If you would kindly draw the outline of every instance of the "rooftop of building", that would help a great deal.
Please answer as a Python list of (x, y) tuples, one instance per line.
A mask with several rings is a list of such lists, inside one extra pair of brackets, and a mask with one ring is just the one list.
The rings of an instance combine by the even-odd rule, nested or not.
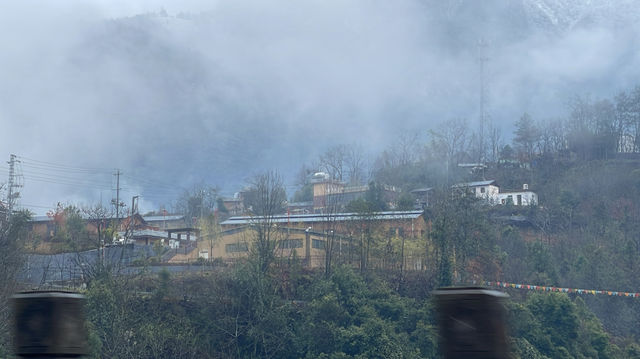
[[(414, 211), (391, 211), (370, 213), (370, 215), (358, 213), (313, 214), (307, 214), (275, 215), (269, 218), (270, 223), (286, 223), (295, 222), (299, 223), (331, 221), (336, 221), (359, 220), (365, 218), (375, 220), (393, 220), (416, 219), (422, 215), (424, 211)], [(221, 223), (221, 225), (239, 225), (255, 223), (265, 219), (265, 217), (257, 216), (233, 216)]]
[(177, 214), (175, 215), (170, 215), (162, 216), (158, 215), (150, 216), (144, 216), (142, 217), (146, 222), (163, 221), (179, 220), (184, 219), (184, 215), (181, 215)]
[(497, 186), (496, 181), (494, 180), (486, 180), (482, 181), (478, 181), (462, 183), (459, 183), (452, 186), (453, 188), (474, 187), (484, 186), (493, 185)]
[[(143, 220), (147, 222), (155, 222), (162, 221), (179, 220), (184, 219), (184, 215), (174, 214), (176, 215), (156, 216), (142, 216)], [(45, 215), (39, 215), (35, 216), (32, 216), (30, 220), (32, 222), (47, 222), (52, 220), (51, 216)], [(101, 218), (104, 220), (108, 220), (117, 219), (114, 215), (113, 217), (109, 217)], [(128, 214), (127, 216), (120, 216), (120, 220), (128, 218)], [(88, 219), (87, 216), (83, 215), (83, 218)]]

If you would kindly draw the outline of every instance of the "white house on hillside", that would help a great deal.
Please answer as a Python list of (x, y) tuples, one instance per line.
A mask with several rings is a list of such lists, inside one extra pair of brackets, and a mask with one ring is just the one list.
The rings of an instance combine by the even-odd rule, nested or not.
[(489, 180), (485, 181), (480, 181), (464, 183), (457, 184), (452, 186), (452, 188), (464, 191), (468, 190), (477, 197), (489, 201), (491, 204), (497, 196), (499, 192), (499, 188), (495, 182), (495, 180)]
[(491, 205), (495, 205), (511, 203), (519, 206), (536, 205), (538, 202), (538, 198), (537, 194), (529, 190), (527, 184), (523, 184), (523, 189), (519, 191), (500, 192), (500, 188), (495, 182), (495, 180), (487, 180), (485, 181), (480, 181), (456, 184), (451, 188), (462, 190), (468, 190), (478, 198), (485, 200)]
[(498, 193), (497, 200), (497, 204), (505, 204), (509, 203), (520, 206), (537, 205), (538, 203), (538, 198), (537, 194), (533, 192), (528, 190), (528, 185), (524, 183), (522, 191), (514, 191)]

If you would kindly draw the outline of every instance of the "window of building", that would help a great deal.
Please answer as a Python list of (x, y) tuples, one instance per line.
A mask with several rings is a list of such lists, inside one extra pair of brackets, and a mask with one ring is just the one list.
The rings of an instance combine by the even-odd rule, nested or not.
[(225, 247), (225, 251), (228, 253), (244, 252), (248, 252), (248, 245), (245, 243), (232, 243), (230, 244), (226, 244)]
[(485, 193), (485, 187), (481, 187), (480, 190), (481, 193)]
[(325, 243), (327, 243), (323, 240), (316, 239), (312, 239), (312, 248), (317, 249), (325, 249)]
[(303, 243), (302, 239), (286, 239), (288, 240), (283, 240), (279, 242), (279, 248), (284, 249), (298, 248), (302, 248), (303, 247)]

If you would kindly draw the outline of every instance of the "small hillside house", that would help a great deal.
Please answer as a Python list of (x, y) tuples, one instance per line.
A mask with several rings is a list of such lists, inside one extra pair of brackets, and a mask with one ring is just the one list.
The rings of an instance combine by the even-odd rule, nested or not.
[(534, 192), (530, 191), (527, 184), (523, 184), (522, 190), (516, 191), (509, 191), (501, 192), (499, 187), (494, 180), (488, 180), (484, 181), (480, 181), (457, 184), (451, 187), (457, 191), (470, 193), (492, 205), (503, 205), (510, 204), (518, 206), (538, 205), (538, 195)]

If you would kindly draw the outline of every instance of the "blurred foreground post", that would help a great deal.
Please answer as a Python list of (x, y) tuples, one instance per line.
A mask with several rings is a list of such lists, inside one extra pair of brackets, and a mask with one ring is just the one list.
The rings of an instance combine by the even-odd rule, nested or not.
[(462, 358), (476, 359), (480, 358), (505, 359), (509, 357), (506, 332), (505, 310), (503, 302), (509, 295), (498, 291), (475, 287), (469, 288), (441, 288), (434, 292), (436, 296), (441, 344), (441, 351), (445, 359)]
[(87, 354), (87, 335), (84, 323), (85, 319), (83, 308), (85, 299), (83, 295), (73, 292), (53, 291), (45, 292), (27, 292), (19, 293), (13, 296), (14, 330), (14, 348), (15, 354), (21, 357), (36, 358), (76, 358)]

